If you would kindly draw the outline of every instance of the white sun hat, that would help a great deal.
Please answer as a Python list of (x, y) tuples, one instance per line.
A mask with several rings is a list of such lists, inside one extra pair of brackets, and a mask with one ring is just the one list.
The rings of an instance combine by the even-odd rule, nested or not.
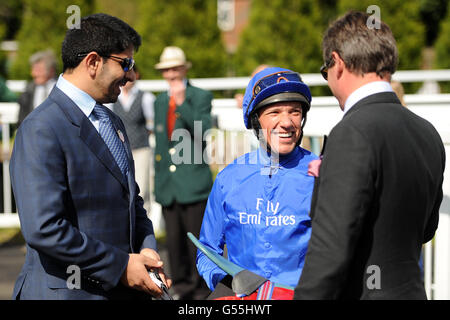
[(189, 69), (192, 65), (191, 62), (187, 61), (184, 53), (182, 49), (178, 47), (173, 46), (165, 47), (160, 57), (160, 62), (155, 65), (156, 70), (160, 70), (180, 66), (184, 66)]

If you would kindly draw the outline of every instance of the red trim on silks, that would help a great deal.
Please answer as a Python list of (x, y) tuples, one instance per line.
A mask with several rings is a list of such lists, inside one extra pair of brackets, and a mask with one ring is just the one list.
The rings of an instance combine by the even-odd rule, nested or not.
[(232, 296), (221, 297), (213, 300), (293, 300), (294, 290), (289, 289), (280, 287), (276, 287), (271, 281), (267, 281), (256, 290), (256, 291), (249, 295), (244, 297)]

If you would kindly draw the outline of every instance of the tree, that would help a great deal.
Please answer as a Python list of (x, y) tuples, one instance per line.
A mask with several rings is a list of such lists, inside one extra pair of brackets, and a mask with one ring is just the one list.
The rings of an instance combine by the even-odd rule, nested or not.
[[(399, 51), (399, 63), (398, 70), (415, 69), (420, 69), (421, 65), (421, 51), (425, 44), (425, 29), (420, 16), (420, 5), (419, 1), (386, 0), (384, 1), (377, 1), (376, 5), (380, 8), (381, 20), (389, 25), (395, 37)], [(373, 0), (339, 0), (338, 12), (341, 15), (350, 10), (357, 10), (367, 12), (367, 8), (375, 3)], [(371, 11), (367, 13), (373, 14)]]
[[(322, 35), (325, 30), (334, 7), (333, 1), (295, 0), (265, 0), (252, 2), (249, 24), (242, 33), (234, 61), (235, 73), (240, 76), (249, 76), (256, 66), (263, 64), (267, 64), (287, 68), (301, 73), (317, 73), (323, 62), (321, 50)], [(313, 88), (323, 93), (324, 88)]]
[(30, 67), (28, 61), (29, 57), (35, 52), (40, 50), (51, 49), (60, 57), (61, 45), (67, 29), (67, 21), (71, 14), (66, 12), (67, 8), (71, 5), (78, 5), (81, 10), (81, 16), (87, 15), (92, 13), (94, 0), (49, 0), (43, 1), (27, 0), (23, 0), (23, 9), (22, 24), (16, 39), (19, 43), (19, 49), (15, 60), (12, 65), (10, 72), (10, 77), (17, 79), (26, 79), (30, 77), (29, 74)]
[(440, 21), (444, 18), (447, 11), (448, 0), (420, 0), (420, 15), (423, 22), (425, 26), (426, 32), (426, 45), (431, 46), (433, 45), (439, 33)]
[(2, 5), (0, 8), (0, 41), (3, 39), (13, 39), (15, 34), (20, 26), (20, 13), (22, 9), (22, 1), (14, 0), (2, 0)]
[[(2, 4), (0, 7), (0, 43), (4, 40), (12, 40), (17, 32), (21, 22), (22, 1), (14, 0), (2, 0)], [(0, 51), (0, 76), (6, 76), (7, 72), (7, 58), (4, 52)]]
[[(449, 35), (450, 33), (450, 6), (448, 6), (446, 15), (445, 19), (442, 20), (440, 28), (440, 32), (438, 37), (435, 43), (436, 56), (435, 63), (436, 68), (445, 69), (450, 69), (450, 39)], [(449, 93), (450, 91), (450, 82), (440, 83), (441, 91)]]
[(226, 54), (221, 39), (221, 35), (217, 25), (217, 1), (191, 0), (180, 1), (176, 0), (139, 0), (138, 20), (135, 26), (137, 31), (141, 34), (143, 41), (142, 47), (136, 55), (136, 60), (143, 78), (161, 79), (161, 74), (154, 68), (165, 46), (174, 45), (183, 49), (188, 60), (192, 62), (192, 68), (189, 72), (189, 77), (222, 77), (226, 75)]

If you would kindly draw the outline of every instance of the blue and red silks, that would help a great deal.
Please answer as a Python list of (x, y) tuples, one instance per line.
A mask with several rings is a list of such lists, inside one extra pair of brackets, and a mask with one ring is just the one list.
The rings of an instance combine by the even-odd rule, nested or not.
[[(236, 295), (217, 298), (216, 300), (292, 300), (294, 295), (294, 288), (292, 287), (273, 282), (251, 272), (233, 263), (204, 246), (190, 231), (187, 235), (194, 244), (200, 250), (212, 261), (223, 270), (233, 277), (232, 288)], [(246, 286), (246, 278), (252, 278), (248, 282), (251, 286)], [(257, 287), (252, 291), (252, 287), (256, 284)]]

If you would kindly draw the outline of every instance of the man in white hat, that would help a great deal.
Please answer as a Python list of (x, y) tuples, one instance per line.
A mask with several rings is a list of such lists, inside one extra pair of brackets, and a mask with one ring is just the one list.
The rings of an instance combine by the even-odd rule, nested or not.
[[(191, 232), (195, 235), (199, 236), (203, 215), (212, 185), (212, 176), (208, 164), (204, 161), (203, 156), (206, 143), (202, 140), (204, 132), (211, 128), (211, 93), (191, 85), (186, 77), (187, 73), (192, 64), (186, 60), (184, 52), (178, 47), (169, 46), (164, 49), (161, 55), (159, 64), (154, 65), (156, 69), (161, 71), (163, 78), (168, 82), (169, 90), (157, 96), (154, 104), (155, 108), (155, 200), (162, 205), (162, 212), (166, 223), (167, 241), (171, 274), (173, 281), (173, 289), (180, 299), (205, 299), (209, 292), (203, 280), (198, 274), (196, 267), (196, 249), (186, 236), (186, 232)], [(184, 147), (180, 149), (178, 143)]]

